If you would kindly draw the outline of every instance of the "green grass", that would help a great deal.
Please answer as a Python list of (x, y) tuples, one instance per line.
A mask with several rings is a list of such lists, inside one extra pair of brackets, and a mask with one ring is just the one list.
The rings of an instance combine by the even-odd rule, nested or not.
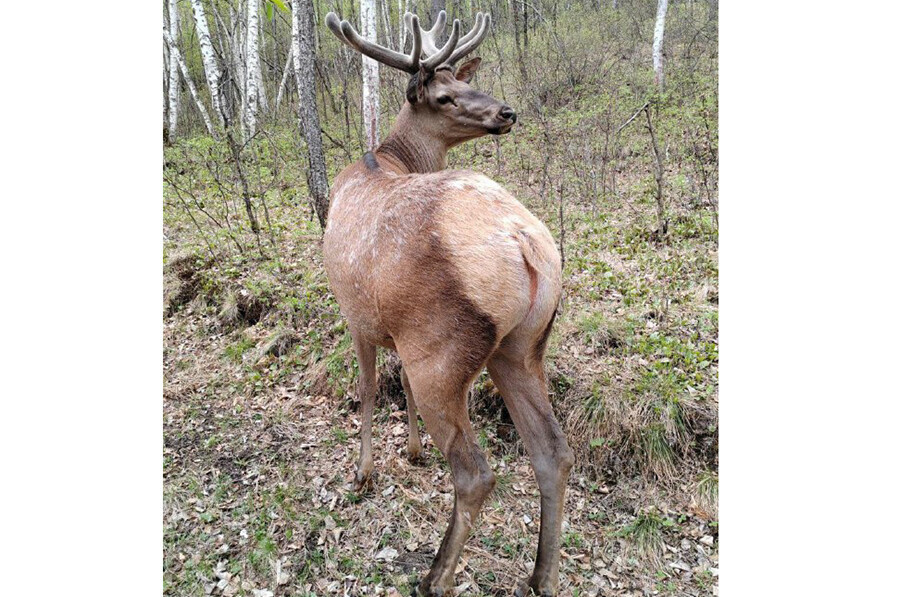
[(246, 337), (242, 337), (225, 348), (225, 356), (232, 361), (236, 363), (241, 363), (245, 354), (249, 353), (256, 346), (252, 339)]
[(664, 518), (654, 511), (650, 510), (639, 513), (635, 519), (613, 534), (625, 539), (637, 553), (651, 561), (658, 562), (663, 550), (663, 535), (665, 530), (676, 526), (675, 522), (668, 518)]

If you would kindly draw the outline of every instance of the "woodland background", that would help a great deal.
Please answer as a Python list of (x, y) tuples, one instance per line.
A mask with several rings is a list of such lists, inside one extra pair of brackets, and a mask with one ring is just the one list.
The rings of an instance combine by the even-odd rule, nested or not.
[[(402, 11), (417, 12), (426, 27), (440, 8), (470, 27), (478, 10), (491, 12), (494, 27), (477, 54), (485, 60), (473, 85), (508, 102), (520, 117), (511, 134), (467, 143), (450, 153), (450, 166), (482, 171), (501, 183), (549, 226), (564, 256), (564, 298), (547, 351), (552, 400), (578, 458), (567, 496), (561, 581), (562, 595), (716, 595), (718, 568), (718, 48), (716, 1), (528, 1), (492, 2), (181, 0), (164, 3), (162, 96), (164, 156), (164, 593), (171, 595), (405, 595), (431, 562), (453, 500), (448, 471), (437, 451), (424, 466), (409, 466), (404, 457), (405, 417), (398, 362), (390, 354), (380, 354), (380, 389), (374, 429), (377, 478), (372, 494), (356, 495), (346, 489), (358, 448), (355, 366), (350, 339), (321, 267), (320, 240), (328, 182), (366, 150), (361, 60), (324, 27), (324, 14), (332, 9), (357, 25), (369, 14), (380, 44), (400, 46)], [(537, 538), (538, 494), (526, 457), (489, 377), (477, 380), (471, 401), (473, 421), (499, 482), (467, 547), (457, 577), (459, 593), (507, 595), (532, 564)], [(407, 76), (383, 67), (379, 74), (379, 134), (384, 138), (402, 102)]]

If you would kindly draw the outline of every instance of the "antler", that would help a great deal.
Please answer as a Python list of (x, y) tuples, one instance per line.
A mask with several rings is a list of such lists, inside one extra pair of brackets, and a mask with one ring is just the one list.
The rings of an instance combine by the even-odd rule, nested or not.
[(476, 15), (475, 25), (458, 43), (447, 62), (452, 65), (476, 49), (483, 41), (490, 29), (491, 17), (489, 13), (484, 13), (478, 12)]
[(348, 21), (339, 19), (335, 13), (329, 12), (326, 16), (326, 24), (339, 40), (366, 56), (386, 65), (412, 74), (418, 72), (422, 46), (421, 29), (418, 23), (418, 17), (413, 15), (412, 21), (414, 26), (409, 28), (413, 38), (413, 46), (411, 54), (407, 55), (394, 51), (372, 42), (359, 35)]
[(372, 42), (360, 36), (348, 21), (339, 19), (335, 13), (329, 12), (326, 17), (326, 24), (339, 40), (363, 54), (383, 64), (412, 74), (418, 72), (420, 66), (431, 72), (444, 63), (452, 65), (471, 52), (481, 44), (489, 29), (491, 20), (489, 14), (476, 13), (475, 27), (460, 39), (460, 22), (455, 18), (448, 41), (438, 49), (436, 41), (445, 29), (447, 17), (445, 10), (440, 12), (432, 28), (426, 31), (422, 30), (417, 16), (408, 12), (403, 17), (407, 30), (412, 34), (413, 42), (412, 52), (408, 55), (394, 51)]

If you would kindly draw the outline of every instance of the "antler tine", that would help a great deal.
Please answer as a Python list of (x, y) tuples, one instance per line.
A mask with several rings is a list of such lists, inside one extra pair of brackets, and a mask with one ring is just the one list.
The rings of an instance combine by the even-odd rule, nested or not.
[(447, 15), (445, 11), (441, 10), (438, 15), (431, 29), (423, 32), (424, 51), (428, 57), (435, 54), (439, 51), (437, 47), (437, 42), (440, 36), (444, 31), (447, 19)]
[(326, 24), (339, 40), (366, 56), (388, 66), (410, 73), (418, 72), (421, 49), (421, 37), (415, 33), (418, 28), (417, 17), (413, 17), (416, 26), (413, 30), (413, 52), (410, 56), (396, 52), (372, 42), (359, 35), (348, 21), (339, 19), (335, 13), (329, 12), (326, 16)]
[(468, 42), (478, 33), (479, 29), (482, 25), (482, 22), (485, 14), (477, 11), (475, 19), (475, 23), (470, 31), (458, 41), (457, 47), (460, 48), (464, 46)]
[[(450, 36), (446, 43), (443, 47), (434, 54), (427, 57), (422, 63), (425, 68), (432, 71), (440, 65), (446, 62), (456, 47), (459, 39), (460, 22), (455, 19), (452, 28)], [(423, 40), (424, 43), (424, 35)]]
[(454, 64), (461, 59), (476, 49), (483, 41), (490, 29), (491, 17), (489, 13), (476, 13), (476, 23), (472, 30), (461, 40), (447, 61), (449, 64)]

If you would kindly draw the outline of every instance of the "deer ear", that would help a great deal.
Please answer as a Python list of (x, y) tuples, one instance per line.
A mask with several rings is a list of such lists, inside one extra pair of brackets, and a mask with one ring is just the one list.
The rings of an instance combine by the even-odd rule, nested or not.
[(457, 80), (467, 83), (471, 81), (475, 74), (481, 63), (481, 59), (479, 56), (468, 61), (458, 68), (455, 76)]

